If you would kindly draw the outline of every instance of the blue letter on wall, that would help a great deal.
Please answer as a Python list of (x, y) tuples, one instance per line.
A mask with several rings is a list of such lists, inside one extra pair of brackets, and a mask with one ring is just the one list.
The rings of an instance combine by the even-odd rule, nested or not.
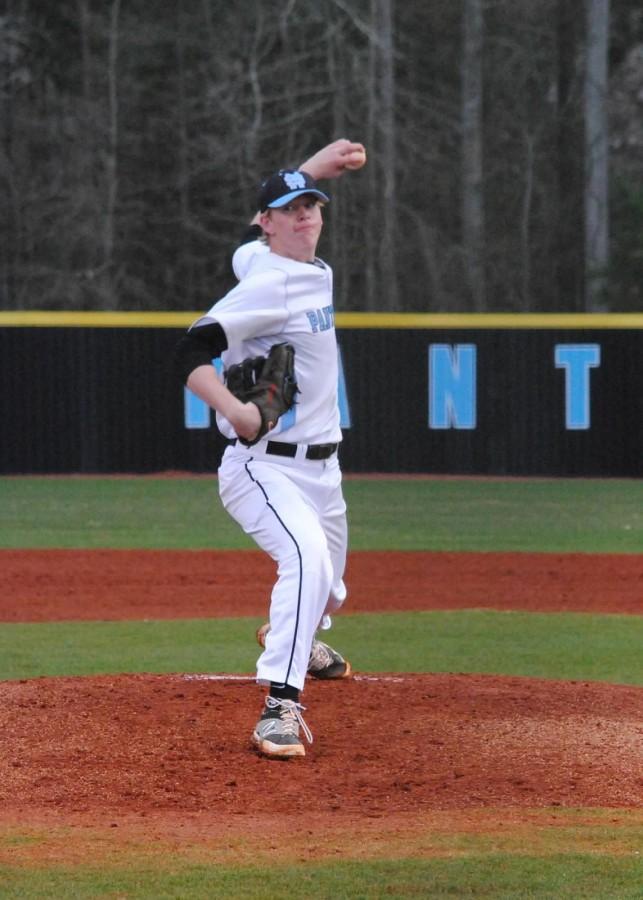
[[(195, 395), (186, 387), (184, 387), (184, 424), (186, 429), (208, 429), (211, 425), (211, 411), (209, 406), (203, 401)], [(213, 361), (213, 365), (220, 376), (223, 368), (222, 359), (218, 358)]]
[(434, 429), (476, 429), (476, 345), (462, 344), (453, 346), (444, 344), (431, 344), (429, 348), (429, 428)]
[(342, 354), (340, 346), (338, 344), (338, 403), (340, 414), (340, 426), (343, 430), (351, 428), (351, 416), (347, 392), (343, 363)]
[(590, 428), (590, 388), (589, 369), (600, 366), (600, 345), (594, 344), (560, 344), (555, 346), (555, 367), (565, 369), (565, 422), (567, 430), (585, 430)]

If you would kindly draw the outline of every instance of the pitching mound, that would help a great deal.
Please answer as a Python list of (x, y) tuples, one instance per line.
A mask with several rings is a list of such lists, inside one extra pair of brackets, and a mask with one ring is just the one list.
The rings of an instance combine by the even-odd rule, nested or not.
[(4, 820), (55, 812), (56, 819), (118, 824), (137, 817), (179, 814), (215, 821), (237, 816), (288, 815), (302, 827), (319, 828), (320, 818), (340, 813), (357, 820), (402, 812), (493, 807), (634, 807), (641, 802), (641, 692), (633, 687), (460, 675), (363, 676), (339, 683), (310, 683), (305, 690), (306, 717), (315, 737), (305, 760), (267, 761), (251, 749), (249, 738), (264, 694), (251, 680), (178, 675), (40, 679), (0, 684), (0, 804)]

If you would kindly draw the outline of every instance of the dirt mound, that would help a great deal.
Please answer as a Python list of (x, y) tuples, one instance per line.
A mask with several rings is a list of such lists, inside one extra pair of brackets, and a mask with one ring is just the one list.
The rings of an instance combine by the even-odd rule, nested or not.
[(231, 815), (288, 815), (317, 828), (319, 816), (338, 812), (357, 818), (434, 810), (492, 807), (635, 807), (643, 797), (641, 773), (642, 692), (634, 687), (464, 675), (361, 676), (342, 683), (311, 683), (305, 690), (306, 718), (315, 736), (306, 758), (284, 762), (263, 759), (250, 748), (249, 736), (260, 710), (263, 693), (249, 678), (151, 675), (45, 679), (0, 683), (0, 807), (7, 818), (50, 810), (62, 819), (81, 813), (98, 822), (150, 814), (201, 814), (213, 819)]

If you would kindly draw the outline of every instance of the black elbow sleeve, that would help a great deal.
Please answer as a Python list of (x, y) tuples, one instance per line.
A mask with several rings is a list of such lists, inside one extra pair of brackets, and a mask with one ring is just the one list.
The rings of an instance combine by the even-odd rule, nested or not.
[(189, 335), (186, 335), (177, 343), (174, 354), (173, 365), (174, 371), (178, 379), (184, 384), (187, 382), (189, 376), (194, 369), (202, 365), (210, 364), (212, 359), (207, 351), (203, 348), (197, 345), (191, 340)]
[(227, 348), (227, 339), (221, 326), (217, 322), (194, 327), (180, 339), (175, 348), (173, 359), (173, 366), (175, 374), (182, 384), (186, 383), (192, 371), (202, 365), (208, 365)]

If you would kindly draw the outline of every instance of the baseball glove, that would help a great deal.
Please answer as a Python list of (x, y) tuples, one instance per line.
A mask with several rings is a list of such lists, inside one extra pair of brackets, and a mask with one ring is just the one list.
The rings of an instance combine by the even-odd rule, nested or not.
[(267, 357), (249, 357), (238, 364), (230, 366), (226, 372), (226, 386), (242, 402), (252, 402), (258, 407), (261, 417), (261, 426), (255, 438), (251, 441), (240, 439), (244, 445), (251, 446), (256, 443), (275, 426), (278, 419), (294, 405), (298, 388), (294, 374), (294, 348), (288, 342), (272, 345)]

